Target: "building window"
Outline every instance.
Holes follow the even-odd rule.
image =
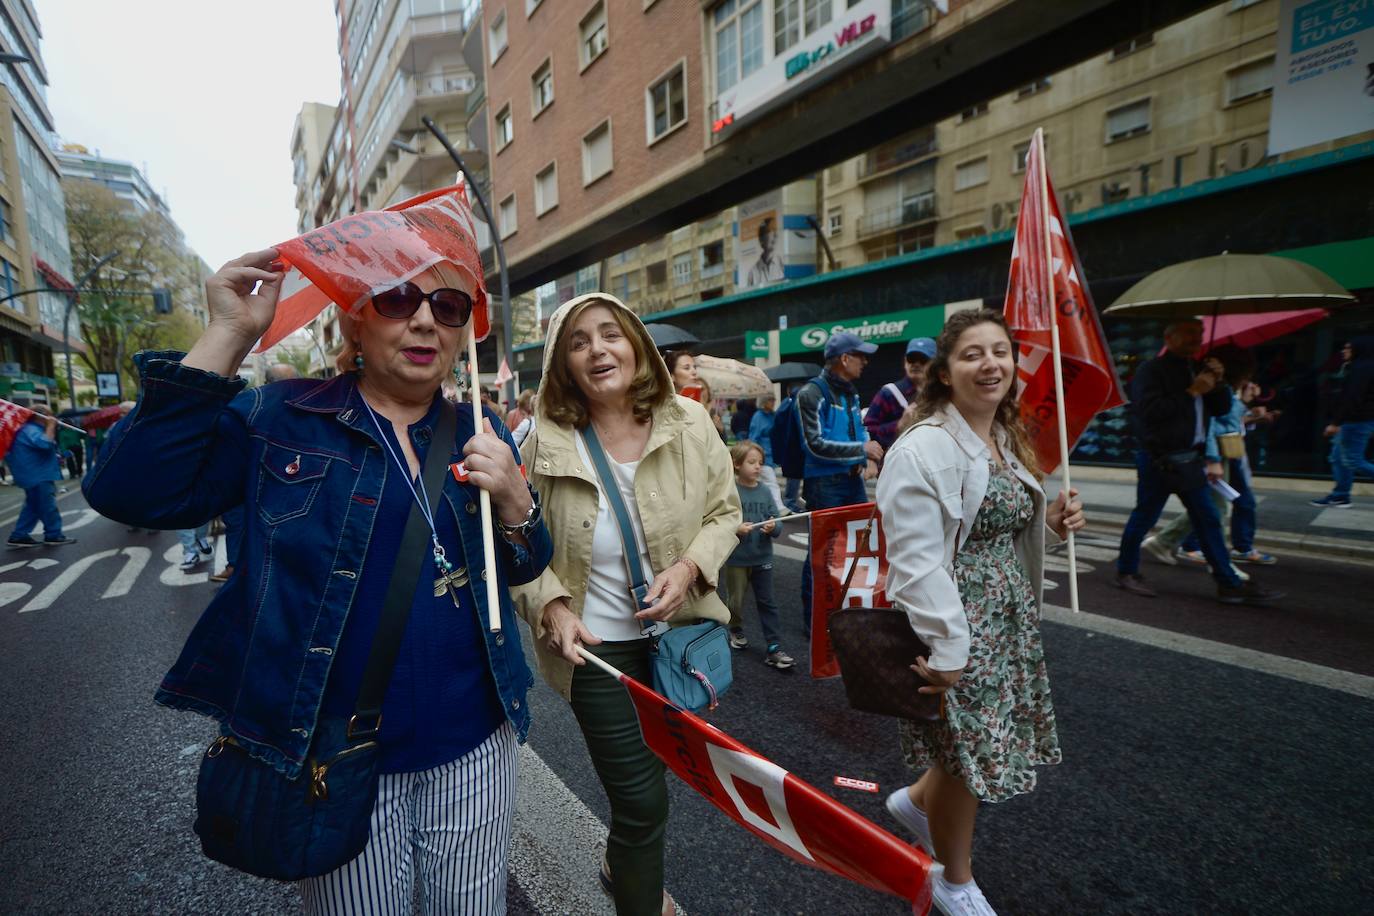
[[[556,163],[551,163],[535,175],[534,188],[535,212],[537,217],[541,216],[558,205],[558,188]]]
[[[803,0],[803,35],[810,35],[829,23],[832,19],[833,9],[832,0]]]
[[[9,204],[0,198],[0,240],[12,245],[15,241],[12,224],[12,216]]]
[[[764,49],[764,5],[762,0],[748,1],[727,0],[713,11],[716,64],[716,93],[724,92],[759,69],[763,63]]]
[[[649,87],[646,100],[648,111],[648,141],[652,143],[687,121],[685,101],[685,67],[680,63],[664,77]]]
[[[513,140],[513,123],[509,104],[507,104],[495,115],[496,131],[496,147],[498,152]]]
[[[640,287],[639,271],[632,271],[628,273],[618,275],[612,278],[611,285],[613,294],[623,302],[628,304],[633,299],[638,296]]]
[[[678,286],[690,284],[692,279],[692,257],[690,252],[676,255],[673,260],[673,285]]]
[[[981,101],[971,107],[967,108],[960,112],[958,119],[958,123],[963,123],[984,115],[988,113],[989,105],[987,101]]]
[[[499,215],[500,233],[502,240],[517,232],[517,211],[515,194],[511,194],[499,203],[498,207]]]
[[[1109,55],[1109,60],[1116,60],[1134,53],[1153,44],[1153,32],[1146,32],[1114,46]]]
[[[1228,105],[1259,98],[1271,94],[1273,85],[1273,69],[1274,59],[1273,56],[1233,68],[1226,73],[1226,101]]]
[[[493,63],[503,54],[507,46],[507,35],[505,11],[501,10],[492,20],[489,29],[489,48],[490,58]]]
[[[1109,110],[1106,117],[1106,142],[1109,143],[1147,133],[1150,129],[1150,99],[1144,99]]]
[[[554,91],[551,64],[551,60],[546,60],[531,77],[532,97],[532,108],[533,116],[537,116],[554,101]]]
[[[1131,196],[1131,190],[1129,182],[1124,180],[1117,180],[1103,183],[1101,187],[1102,205],[1108,205],[1125,201]]]
[[[18,275],[17,269],[6,259],[0,257],[0,286],[7,297],[15,293],[15,280]],[[21,297],[8,300],[5,304],[14,311],[25,314],[25,307]]]
[[[955,236],[957,241],[962,241],[987,235],[986,229],[982,224],[955,228]]]
[[[801,12],[801,0],[774,0],[774,55],[780,55],[800,40]]]
[[[657,261],[646,266],[646,281],[649,288],[661,287],[665,285],[667,281],[667,265],[666,261]]]
[[[611,171],[613,166],[611,124],[609,120],[599,125],[582,138],[583,179],[584,185],[589,185]]]
[[[841,234],[843,227],[843,208],[833,208],[828,211],[827,224],[827,233],[828,237],[833,238]]]
[[[962,190],[986,183],[989,179],[989,168],[988,157],[985,156],[959,164],[955,167],[955,191]]]
[[[707,244],[700,249],[700,277],[704,279],[722,274],[724,270],[725,257],[724,252],[724,240]]]
[[[1049,77],[1043,77],[1017,89],[1015,96],[1017,100],[1023,99],[1048,90],[1050,88],[1051,82]]]
[[[844,182],[844,163],[830,167],[826,172],[826,182],[829,184],[838,184]]]
[[[597,2],[579,24],[581,67],[584,69],[604,52],[608,46],[606,8],[604,2]]]

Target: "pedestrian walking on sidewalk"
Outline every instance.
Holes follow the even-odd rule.
[[[1255,359],[1251,350],[1229,346],[1220,348],[1213,354],[1223,365],[1224,379],[1233,392],[1231,407],[1227,414],[1211,418],[1204,448],[1208,476],[1212,479],[1224,480],[1238,495],[1230,501],[1217,488],[1209,488],[1213,504],[1223,519],[1230,512],[1231,562],[1273,566],[1277,561],[1273,556],[1254,549],[1254,541],[1258,524],[1256,502],[1252,489],[1251,472],[1244,444],[1246,427],[1253,415],[1240,393],[1253,387],[1250,382],[1255,369]],[[1200,540],[1186,513],[1178,516],[1158,533],[1142,542],[1142,550],[1161,561],[1179,551],[1182,559],[1203,565],[1207,562],[1200,548]],[[1241,579],[1249,578],[1237,569]]]
[[[453,243],[460,268],[444,261],[369,299],[355,315],[338,315],[344,341],[335,378],[285,381],[249,389],[235,376],[245,356],[272,323],[284,274],[272,248],[230,261],[206,282],[211,321],[189,353],[138,353],[141,397],[134,413],[117,425],[85,483],[86,497],[98,512],[126,523],[163,529],[197,526],[241,504],[245,511],[235,573],[213,598],[155,696],[160,704],[214,716],[226,741],[305,787],[324,777],[313,761],[335,761],[371,734],[378,745],[369,841],[354,861],[300,883],[307,913],[410,912],[416,888],[432,912],[504,914],[518,747],[529,727],[528,672],[508,588],[539,576],[553,550],[507,432],[492,414],[479,429],[470,409],[455,409],[439,393],[472,329],[473,306],[486,307],[475,242]],[[390,631],[403,627],[379,716],[357,710],[385,609]],[[424,546],[415,581],[392,585],[404,533],[419,520]],[[495,581],[485,582],[478,487],[490,493],[499,573]],[[443,469],[441,494],[427,492],[421,470],[433,448],[443,463],[466,462],[467,483]],[[501,594],[501,632],[487,628],[486,588]],[[436,441],[435,431],[456,426],[452,441]],[[213,818],[201,835],[218,836]]]
[[[1085,524],[1075,490],[1047,502],[1032,445],[1021,423],[1016,387],[1017,350],[1000,311],[969,310],[954,313],[945,324],[916,413],[918,420],[890,448],[876,490],[888,551],[887,595],[930,649],[930,657],[914,659],[912,667],[927,683],[922,693],[944,693],[943,715],[939,723],[900,722],[901,747],[907,764],[922,775],[916,782],[889,795],[886,807],[945,868],[932,882],[935,905],[945,913],[991,916],[994,912],[973,878],[971,846],[980,802],[1000,802],[1035,789],[1036,766],[1058,764],[1061,758],[1040,630],[1046,531],[1061,539]]]
[[[610,294],[591,293],[565,303],[550,319],[536,410],[538,424],[521,448],[554,535],[555,551],[548,568],[536,581],[513,590],[521,613],[532,628],[541,674],[570,704],[611,807],[611,823],[600,878],[621,916],[646,916],[677,911],[663,884],[668,795],[663,762],[644,745],[636,713],[623,685],[578,654],[580,646],[639,681],[651,684],[652,636],[673,624],[693,624],[704,618],[726,624],[730,615],[716,591],[719,570],[736,545],[741,512],[728,453],[703,405],[674,392],[672,377],[638,316]],[[642,600],[633,591],[624,544],[633,539],[648,588]],[[620,522],[604,488],[616,486],[628,518]],[[591,459],[597,442],[605,453],[609,482]],[[622,538],[621,524],[633,530]]]
[[[1262,604],[1282,596],[1252,579],[1243,582],[1230,562],[1216,509],[1209,495],[1211,482],[1221,477],[1221,466],[1207,464],[1203,454],[1209,419],[1230,414],[1232,390],[1225,384],[1223,363],[1211,356],[1203,363],[1196,362],[1202,343],[1202,323],[1196,319],[1182,319],[1165,328],[1165,352],[1140,367],[1131,383],[1130,417],[1137,444],[1137,501],[1122,534],[1117,562],[1116,586],[1144,598],[1158,595],[1139,574],[1141,544],[1158,519],[1171,492],[1182,501],[1217,585],[1217,600],[1230,604]]]
[[[62,480],[61,449],[57,441],[57,420],[46,406],[33,405],[33,414],[16,433],[10,449],[4,456],[14,479],[14,484],[25,491],[25,499],[15,526],[7,540],[7,547],[13,549],[70,544],[76,540],[63,534],[61,514],[56,505],[56,485]],[[30,536],[41,521],[45,533],[41,542]]]
[[[1330,459],[1334,481],[1333,490],[1326,497],[1312,501],[1313,506],[1343,508],[1351,506],[1351,494],[1356,476],[1374,478],[1374,464],[1366,455],[1369,442],[1374,436],[1374,335],[1353,338],[1343,349],[1344,360],[1341,389],[1329,422],[1323,432],[1331,441]]]

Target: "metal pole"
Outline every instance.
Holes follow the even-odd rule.
[[[426,115],[421,118],[423,125],[434,135],[454,161],[476,199],[489,228],[497,260],[501,293],[501,320],[503,349],[508,360],[513,360],[511,329],[511,310],[509,286],[506,260],[497,227],[485,197],[473,175],[469,171],[458,152],[432,118]],[[508,388],[507,401],[514,403],[517,393],[511,386],[515,383],[513,379],[506,384]],[[473,378],[477,379],[477,367],[473,366]]]

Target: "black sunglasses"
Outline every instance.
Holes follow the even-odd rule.
[[[456,328],[465,325],[470,319],[473,308],[473,299],[467,292],[450,288],[441,288],[425,294],[415,283],[407,281],[395,287],[372,296],[372,302],[377,313],[389,319],[408,319],[416,313],[423,302],[428,301],[435,321],[440,324]]]

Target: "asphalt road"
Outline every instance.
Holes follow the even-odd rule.
[[[983,808],[975,848],[975,874],[1001,913],[1355,913],[1374,897],[1374,709],[1369,698],[1063,623],[1044,625],[1065,763],[1043,771],[1037,792]],[[117,524],[85,515],[78,494],[62,502],[76,546],[0,554],[0,697],[7,727],[1,747],[0,913],[278,913],[298,910],[294,889],[241,876],[203,859],[191,829],[195,768],[213,729],[204,719],[155,708],[150,695],[214,588],[176,570],[174,534],[130,534]],[[1082,592],[1085,611],[1354,672],[1369,673],[1368,567],[1287,555],[1273,577],[1295,597],[1272,609],[1226,608],[1210,600],[1205,575],[1196,570],[1147,570],[1168,596],[1145,604],[1111,587],[1108,561],[1087,549]],[[752,649],[736,655],[736,682],[713,723],[893,832],[878,795],[834,788],[836,774],[873,780],[886,792],[907,781],[892,721],[847,710],[840,683],[766,668],[751,619]],[[806,868],[770,851],[673,779],[667,874],[673,895],[693,914],[873,914],[910,912],[904,904]],[[530,699],[536,718],[530,746],[570,792],[559,806],[580,802],[604,822],[609,814],[570,712],[554,692],[540,685]],[[560,832],[545,838],[565,861],[513,868],[511,912],[589,912],[525,895],[539,868],[591,875],[599,855],[593,840],[573,842]],[[789,651],[804,661],[797,611],[799,563],[782,557],[776,575]],[[545,823],[536,808],[522,827],[538,835]],[[79,560],[109,551],[122,551],[93,561],[73,576]],[[1066,604],[1061,586],[1047,600]]]

